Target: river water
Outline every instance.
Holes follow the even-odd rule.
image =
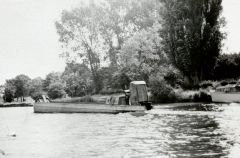
[[[236,157],[240,157],[240,105],[236,104],[221,105],[220,109],[207,111],[202,109],[192,107],[164,108],[158,107],[145,113],[126,113],[113,115],[109,114],[34,114],[32,107],[12,108],[0,108],[0,157],[13,158],[79,158],[83,157],[122,158],[168,157],[227,157],[231,158]]]

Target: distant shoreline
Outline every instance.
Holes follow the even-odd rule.
[[[23,102],[21,103],[17,102],[13,102],[11,103],[0,103],[0,107],[3,108],[7,107],[5,108],[10,107],[28,107],[33,106],[33,103],[29,103]]]

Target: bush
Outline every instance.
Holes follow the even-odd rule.
[[[193,101],[196,102],[212,102],[211,96],[205,92],[204,91],[200,91],[200,92],[195,94],[193,97]]]
[[[182,89],[187,90],[197,90],[201,87],[197,84],[193,84],[193,83],[189,81],[190,80],[186,78],[182,81],[184,82],[181,82],[181,85],[180,85]]]
[[[233,78],[235,79],[240,77],[240,70],[239,72],[240,66],[240,53],[236,54],[223,54],[219,56],[217,61],[216,66],[213,72],[213,78],[216,80],[226,79],[229,78]]]
[[[167,73],[164,77],[164,79],[167,83],[173,87],[176,87],[182,84],[183,80],[181,75],[180,74],[180,73],[174,71],[171,71],[167,72]]]
[[[59,98],[63,97],[66,93],[64,90],[64,86],[60,83],[56,82],[58,83],[54,83],[50,84],[49,88],[47,93],[50,98],[53,99]]]
[[[167,83],[163,78],[154,76],[156,77],[150,77],[150,85],[149,85],[151,89],[152,98],[151,99],[153,102],[158,103],[174,102],[178,101],[178,99],[174,91],[173,92],[173,88],[169,85]]]
[[[3,98],[5,102],[12,102],[14,99],[14,93],[10,90],[6,88],[4,92],[4,94]]]
[[[30,94],[31,98],[35,100],[35,101],[39,99],[40,98],[42,98],[43,92],[39,91],[35,91],[37,92],[34,92]]]
[[[222,86],[226,86],[228,83],[228,81],[223,81],[219,84]]]
[[[129,84],[131,81],[127,74],[126,73],[127,70],[121,69],[123,70],[120,70],[114,73],[111,81],[111,87],[117,89],[125,89],[129,87]]]
[[[81,97],[81,99],[79,99],[79,102],[94,102],[94,100],[91,96],[87,95],[88,96]]]

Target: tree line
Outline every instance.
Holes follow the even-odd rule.
[[[39,77],[32,79],[26,75],[22,74],[16,76],[15,78],[6,80],[4,87],[4,95],[3,97],[6,102],[12,102],[15,98],[19,101],[24,101],[26,96],[31,96],[35,100],[40,99],[43,95],[47,95],[52,99],[61,98],[67,94],[71,97],[80,96],[86,95],[86,94],[90,93],[91,85],[91,81],[89,73],[89,69],[85,66],[80,64],[74,63],[68,63],[65,68],[64,72],[52,72],[46,75],[45,80]]]
[[[212,79],[215,80],[233,79],[238,80],[240,76],[240,53],[235,53],[231,54],[221,54],[217,59],[217,63],[213,71],[212,75]]]
[[[59,91],[63,90],[60,96],[65,93],[72,97],[99,93],[109,93],[118,92],[119,89],[127,89],[131,81],[136,80],[145,80],[151,89],[153,94],[157,96],[162,96],[161,89],[165,89],[168,95],[172,93],[172,88],[181,87],[190,87],[199,83],[204,80],[219,79],[226,77],[237,77],[237,75],[229,74],[222,74],[220,71],[233,68],[237,70],[238,61],[233,57],[221,55],[222,40],[226,36],[221,30],[225,23],[224,19],[221,15],[222,9],[222,0],[121,0],[106,0],[101,2],[96,2],[92,1],[87,5],[82,4],[71,10],[64,10],[61,15],[61,20],[55,22],[55,24],[62,50],[61,57],[65,58],[67,64],[64,72],[59,74],[55,73],[48,74],[42,85],[42,90],[50,94],[57,94],[55,90]],[[234,64],[226,66],[226,62],[234,60]],[[59,96],[51,96],[52,98],[59,97]],[[229,57],[233,59],[225,59]]]
[[[202,81],[211,79],[222,45],[222,40],[226,36],[221,30],[225,23],[224,19],[221,15],[222,11],[222,0],[139,0],[130,0],[126,1],[110,0],[106,0],[98,3],[91,1],[89,5],[81,5],[69,11],[63,11],[61,19],[55,23],[59,37],[63,50],[62,56],[68,61],[75,60],[89,67],[93,81],[94,88],[96,93],[100,92],[104,85],[115,81],[123,88],[127,86],[126,81],[137,80],[145,80],[150,86],[150,82],[155,79],[162,80],[169,79],[173,82],[170,76],[181,76],[186,84],[195,85]],[[103,69],[110,72],[111,75],[100,81],[101,75]]]
[[[52,72],[46,75],[47,76],[43,79],[39,77],[32,79],[26,75],[22,74],[15,77],[15,78],[6,80],[4,87],[4,100],[7,102],[11,102],[16,98],[20,101],[24,101],[24,97],[29,96],[36,100],[36,99],[41,98],[42,95],[48,95],[52,99],[60,98],[67,95],[70,97],[79,97],[93,94],[94,92],[93,80],[91,74],[90,69],[85,65],[74,62],[66,64],[65,70],[62,72]],[[232,54],[226,54],[220,55],[217,59],[217,63],[212,73],[211,74],[211,78],[214,80],[239,79],[240,75],[239,68],[240,70],[240,53],[236,53]],[[157,76],[149,81],[149,85],[151,88],[151,92],[156,95],[161,95],[161,99],[168,99],[175,96],[171,90],[172,87],[176,87],[176,84],[183,85],[183,77],[173,70],[174,71],[168,72],[162,79],[161,76]],[[127,89],[129,84],[131,81],[124,71],[120,74],[122,75],[112,76],[111,72],[106,68],[101,68],[101,75],[100,79],[102,79],[103,87],[99,93],[104,94],[120,93],[122,89]],[[108,83],[103,81],[108,79]]]

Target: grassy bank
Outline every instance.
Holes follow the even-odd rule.
[[[211,102],[211,97],[207,91],[199,90],[190,90],[174,89],[174,92],[172,93],[168,96],[164,96],[164,99],[162,100],[157,100],[153,97],[151,93],[149,93],[149,100],[155,104],[162,103],[172,103],[191,102]],[[57,99],[53,100],[53,102],[66,103],[96,103],[103,104],[107,101],[105,100],[112,95],[117,95],[115,94],[102,95],[98,94],[100,95],[94,95],[90,96],[90,95],[82,97],[66,98]]]
[[[190,102],[206,102],[208,103],[212,101],[211,98],[209,91],[205,90],[189,90],[177,89],[173,89],[172,91],[167,93],[167,94],[160,96],[162,95],[155,96],[151,96],[150,99],[153,103],[173,103]]]

